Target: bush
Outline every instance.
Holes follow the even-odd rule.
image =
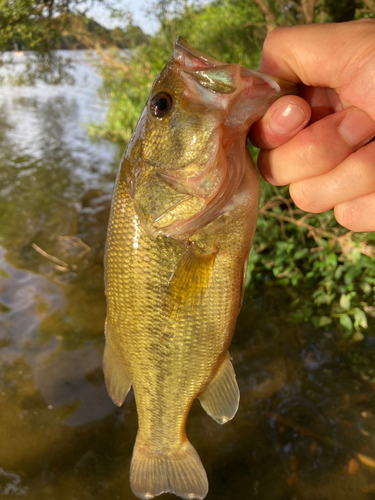
[[[341,227],[336,221],[332,210],[321,214],[312,214],[301,211],[293,203],[289,196],[287,187],[278,188],[271,186],[262,180],[260,190],[260,208],[257,229],[249,261],[247,287],[253,290],[260,286],[283,286],[289,295],[294,309],[293,319],[300,321],[311,321],[315,327],[325,327],[331,323],[340,324],[344,335],[358,341],[363,339],[363,331],[368,328],[368,317],[375,318],[375,233],[355,234]]]

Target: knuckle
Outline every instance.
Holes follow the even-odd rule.
[[[257,164],[261,175],[266,181],[273,185],[278,186],[286,185],[289,181],[285,178],[286,174],[282,168],[280,168],[281,164],[278,160],[278,153],[277,149],[273,150],[261,150],[258,156]]]
[[[299,143],[298,147],[295,152],[300,156],[299,160],[301,165],[309,166],[316,165],[317,158],[317,154],[322,147],[321,137],[317,134],[315,130],[309,129],[305,129],[300,132],[298,137]]]
[[[375,142],[371,142],[371,143],[358,149],[353,155],[358,166],[362,171],[367,171],[369,166],[370,167],[374,168],[375,164]]]
[[[264,48],[269,46],[267,45],[269,45],[274,43],[275,37],[277,41],[277,39],[282,29],[281,27],[276,27],[268,33],[264,41]]]
[[[355,212],[352,208],[350,203],[345,202],[339,204],[334,207],[334,211],[335,217],[338,223],[344,227],[350,230],[356,230],[356,221],[357,217]]]
[[[295,182],[291,184],[289,189],[291,197],[293,201],[301,210],[313,212],[318,211],[314,205],[311,191],[309,182],[299,181],[300,182]]]
[[[288,27],[276,27],[269,32],[266,37],[263,44],[263,53],[270,53],[274,51],[274,50],[278,48],[280,42],[280,38],[284,35],[285,31],[288,30]]]

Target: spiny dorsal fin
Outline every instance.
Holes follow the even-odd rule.
[[[123,367],[118,360],[113,350],[108,333],[108,324],[106,323],[107,338],[106,339],[103,358],[103,368],[106,385],[109,394],[114,403],[118,406],[121,406],[125,399],[131,387],[131,381]]]
[[[236,379],[235,372],[228,353],[228,355],[220,367],[216,375],[207,388],[199,397],[202,406],[208,414],[216,421],[221,424],[225,423],[229,420],[233,418],[238,409],[240,396],[239,390]]]
[[[165,307],[166,313],[170,316],[177,316],[182,307],[191,309],[203,303],[204,296],[209,284],[212,272],[213,266],[217,253],[216,251],[209,254],[204,253],[195,243],[192,243],[182,257],[177,266],[171,278],[167,292],[165,303]]]

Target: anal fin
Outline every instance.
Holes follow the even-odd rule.
[[[131,387],[131,381],[125,370],[117,358],[114,352],[109,337],[106,338],[103,360],[103,368],[106,385],[109,394],[114,403],[118,406],[121,406],[125,399]]]
[[[207,388],[199,397],[200,403],[207,413],[209,415],[216,421],[221,424],[223,424],[232,419],[237,411],[239,404],[240,395],[234,369],[229,357],[229,352],[228,355],[220,367],[216,375]]]
[[[176,316],[182,307],[187,308],[194,308],[202,303],[204,295],[208,287],[210,280],[214,263],[217,254],[217,250],[208,254],[203,252],[195,243],[191,243],[179,262],[171,278],[165,300],[165,307],[166,313],[170,316]]]

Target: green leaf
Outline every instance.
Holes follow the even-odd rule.
[[[351,302],[349,294],[342,294],[340,298],[340,302],[339,303],[341,308],[346,311],[350,309]]]
[[[345,283],[347,286],[352,284],[354,279],[358,276],[362,274],[362,268],[358,266],[351,266],[345,274],[344,279]]]
[[[321,294],[315,298],[315,303],[318,305],[328,304],[327,305],[331,304],[335,296],[335,294],[331,294],[323,293]]]
[[[343,265],[341,265],[336,268],[334,276],[335,276],[336,280],[339,280],[341,277],[345,268]]]
[[[364,340],[365,337],[363,333],[359,331],[358,331],[353,335],[352,340],[356,342],[360,342],[360,341]]]
[[[292,276],[291,281],[292,286],[296,286],[298,284],[300,277],[297,273],[296,275]]]
[[[362,255],[359,249],[355,248],[351,251],[351,252],[350,256],[352,260],[353,260],[355,264],[358,264],[362,256]]]
[[[316,316],[312,316],[310,319],[311,322],[315,328],[318,328],[320,325],[320,317]]]
[[[332,318],[331,318],[327,316],[321,316],[319,322],[319,327],[323,327],[332,323]]]
[[[365,295],[369,295],[371,293],[372,289],[371,285],[367,282],[365,281],[360,285]]]
[[[294,255],[294,260],[299,260],[306,256],[309,252],[307,248],[302,248],[304,249],[297,250]]]
[[[351,319],[348,314],[345,313],[340,316],[340,323],[346,330],[351,331],[353,330],[353,324]]]
[[[354,314],[354,326],[356,329],[361,328],[365,329],[368,327],[367,318],[367,317],[364,311],[358,308],[356,308]]]
[[[327,256],[326,261],[329,266],[331,266],[336,269],[337,265],[337,257],[335,253],[331,253]]]

